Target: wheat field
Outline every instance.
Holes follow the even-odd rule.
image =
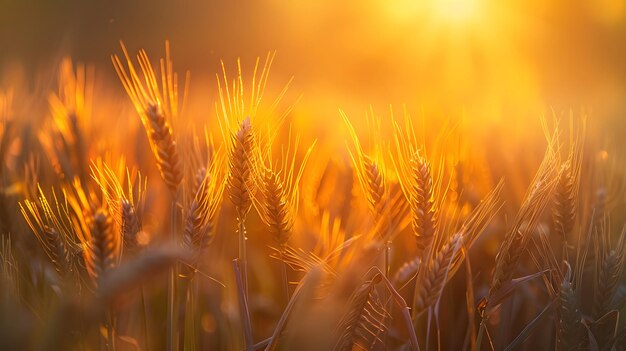
[[[619,117],[606,118],[586,108],[547,109],[545,113],[496,121],[462,112],[450,114],[421,110],[417,104],[362,105],[357,109],[333,105],[333,112],[322,118],[309,111],[316,98],[308,99],[293,85],[297,78],[272,73],[281,60],[280,52],[270,51],[250,60],[218,60],[208,94],[195,94],[190,72],[173,60],[174,42],[166,42],[163,50],[151,52],[119,42],[107,63],[83,64],[64,55],[42,73],[33,90],[2,83],[0,93],[0,344],[2,350],[545,350],[625,350],[626,341],[626,261],[626,164]],[[113,79],[97,79],[109,69]]]

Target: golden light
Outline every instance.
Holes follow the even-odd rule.
[[[482,2],[479,0],[435,0],[431,2],[433,14],[441,21],[453,26],[466,24],[474,21],[480,16]]]

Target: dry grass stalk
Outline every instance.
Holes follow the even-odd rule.
[[[158,168],[164,181],[172,193],[176,193],[177,189],[183,178],[183,171],[181,162],[179,158],[177,145],[171,125],[178,115],[178,76],[173,70],[168,43],[166,43],[166,57],[160,61],[161,85],[159,84],[154,70],[145,51],[141,50],[137,56],[141,74],[140,76],[122,43],[122,48],[126,62],[126,68],[117,55],[112,55],[112,61],[120,79],[136,109],[146,130],[152,151],[156,158]]]

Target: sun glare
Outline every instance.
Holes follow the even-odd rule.
[[[475,20],[480,14],[480,0],[432,0],[432,7],[433,15],[437,17],[438,19],[451,25],[457,25],[466,24]]]

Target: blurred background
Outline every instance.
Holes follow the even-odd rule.
[[[414,124],[428,147],[451,129],[449,140],[439,140],[446,150],[434,150],[453,155],[449,165],[469,172],[461,181],[477,185],[463,189],[477,201],[504,176],[505,180],[503,219],[513,218],[543,156],[546,143],[540,118],[553,122],[552,116],[589,116],[584,159],[588,169],[608,169],[597,186],[588,184],[587,199],[617,198],[623,215],[626,189],[624,136],[626,132],[626,0],[318,0],[314,1],[244,0],[0,0],[0,96],[8,90],[13,103],[11,114],[25,134],[14,139],[35,147],[37,140],[55,139],[49,95],[63,90],[56,72],[65,67],[73,76],[72,67],[64,58],[88,65],[87,78],[95,71],[93,111],[83,126],[91,156],[104,154],[125,155],[129,165],[136,166],[151,177],[151,197],[147,201],[146,232],[159,233],[169,210],[155,194],[165,194],[165,186],[160,180],[146,139],[132,139],[145,133],[111,63],[111,54],[121,55],[120,40],[124,42],[131,56],[143,47],[154,64],[164,53],[164,41],[169,40],[176,72],[192,72],[183,120],[208,124],[216,140],[220,137],[214,105],[218,97],[216,79],[223,59],[229,79],[236,77],[236,60],[240,57],[246,84],[250,82],[257,57],[261,57],[261,66],[268,52],[276,52],[268,86],[268,104],[293,76],[293,82],[278,111],[284,111],[297,100],[292,115],[294,130],[303,133],[303,147],[319,139],[306,172],[313,175],[307,181],[314,184],[328,163],[334,167],[322,177],[341,179],[343,183],[330,182],[326,207],[351,205],[353,175],[345,142],[350,137],[337,109],[343,109],[359,134],[364,134],[368,109],[388,118],[390,105],[398,117],[404,108],[414,117],[423,118]],[[219,266],[210,266],[217,279],[233,289],[229,260],[236,256],[237,236],[222,236],[213,244]],[[251,259],[259,277],[271,276],[272,267],[267,262],[266,230],[253,216],[250,234]],[[479,261],[495,256],[499,240],[488,240]],[[391,144],[389,119],[382,122],[384,143]],[[236,305],[236,295],[232,289],[222,297],[232,302],[223,308]],[[8,165],[22,181],[22,162]],[[277,319],[279,310],[270,303],[268,322]],[[348,214],[358,225],[365,208]],[[223,220],[218,225],[232,232],[234,220]],[[18,213],[16,193],[9,197],[13,213]],[[259,315],[268,301],[252,301]],[[271,322],[256,331],[261,335],[269,335]],[[277,292],[271,282],[257,290]],[[336,187],[349,188],[338,201]],[[14,156],[21,153],[19,145],[10,150]],[[564,141],[572,128],[562,128]],[[222,217],[234,219],[227,207]],[[603,177],[617,179],[616,184],[604,181]],[[302,241],[315,237],[315,228]],[[457,128],[440,128],[445,122]],[[282,128],[283,140],[290,129]],[[213,323],[207,331],[221,324]]]
[[[295,77],[292,92],[303,95],[295,114],[306,112],[308,119],[338,119],[337,107],[342,107],[353,118],[363,115],[370,104],[378,111],[385,111],[389,105],[407,104],[413,112],[441,118],[462,114],[475,118],[486,118],[496,123],[517,126],[530,123],[539,127],[538,116],[554,112],[583,111],[609,122],[608,132],[623,133],[626,108],[626,0],[514,0],[505,2],[492,0],[437,0],[263,1],[157,0],[150,1],[102,0],[0,0],[0,83],[5,90],[9,85],[31,90],[41,73],[53,70],[64,55],[70,55],[75,61],[95,64],[97,81],[118,83],[110,59],[111,53],[120,53],[119,40],[123,40],[132,52],[144,47],[153,58],[162,55],[164,40],[171,40],[173,59],[179,72],[192,71],[190,104],[195,106],[199,114],[212,114],[215,91],[215,73],[220,70],[219,59],[232,66],[239,56],[244,67],[253,68],[255,58],[275,49],[278,54],[271,75],[280,88],[291,76]]]

